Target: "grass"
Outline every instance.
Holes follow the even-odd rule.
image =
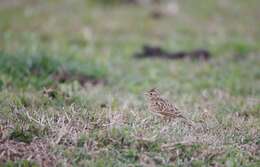
[[[175,1],[179,8],[175,16],[165,15],[158,19],[151,17],[153,11],[164,7],[164,2],[158,7],[150,5],[119,4],[117,0],[106,6],[101,0],[97,3],[82,0],[68,1],[23,1],[16,2],[4,1],[0,3],[0,80],[0,150],[5,156],[8,150],[11,156],[0,157],[0,166],[54,166],[128,166],[259,166],[260,122],[260,72],[259,41],[260,37],[258,17],[258,0],[241,1],[212,1],[200,0],[195,3],[191,1]],[[158,87],[164,95],[177,105],[186,117],[198,123],[192,129],[180,121],[164,122],[149,113],[143,93],[153,87]],[[198,48],[208,49],[212,54],[212,58],[206,62],[187,60],[136,59],[132,56],[141,50],[144,44],[158,45],[170,51],[187,51]],[[68,72],[73,78],[61,83],[52,77],[63,70]],[[100,85],[87,82],[84,86],[76,76],[88,76],[92,79],[105,80]],[[25,143],[25,151],[17,155],[10,152],[5,146],[8,140],[9,148],[17,149],[16,144]],[[43,160],[30,155],[55,158],[55,164],[44,164]],[[48,152],[37,152],[40,146],[46,146]],[[30,152],[31,146],[36,152]]]
[[[90,60],[72,60],[72,58],[64,56],[61,58],[57,56],[50,56],[43,51],[37,49],[37,53],[30,53],[23,51],[17,53],[11,54],[5,53],[3,50],[0,54],[1,70],[2,78],[2,82],[3,86],[9,84],[10,86],[23,87],[33,86],[39,88],[39,87],[48,86],[54,84],[52,76],[59,72],[59,70],[63,70],[73,74],[71,75],[78,75],[76,74],[87,75],[96,78],[104,77],[105,73],[105,69],[102,67],[97,67],[94,61]]]

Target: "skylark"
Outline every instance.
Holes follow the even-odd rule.
[[[186,120],[187,119],[183,116],[182,116],[181,112],[179,112],[176,106],[168,102],[168,100],[161,97],[159,90],[155,88],[151,89],[147,92],[144,94],[146,95],[148,99],[148,103],[149,109],[151,112],[156,114],[157,115],[161,116],[165,118],[175,119],[176,118],[182,118]]]

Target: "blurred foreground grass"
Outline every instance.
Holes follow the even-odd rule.
[[[24,1],[9,1],[5,0],[0,2],[0,123],[0,138],[30,143],[39,140],[50,145],[49,154],[55,157],[59,166],[71,165],[76,166],[206,166],[214,165],[227,166],[260,166],[260,140],[259,136],[260,124],[260,59],[259,52],[260,26],[257,0],[241,1],[208,1],[204,0],[194,1],[170,1],[175,7],[175,13],[161,13],[160,18],[154,17],[154,13],[167,11],[163,2],[160,6],[149,5],[122,4],[102,5],[102,0],[98,3],[80,0],[70,1]],[[166,97],[173,100],[188,119],[200,122],[196,127],[190,128],[178,121],[167,123],[153,117],[148,111],[142,92],[153,87],[158,87]],[[132,55],[141,50],[144,44],[158,45],[172,51],[187,51],[197,48],[209,49],[213,56],[208,62],[185,60],[134,59]],[[76,80],[61,82],[55,81],[53,75],[63,70],[73,75],[82,75],[106,81],[101,84],[86,83],[84,87]],[[0,163],[11,166],[19,165],[28,166],[36,160],[24,161],[31,152],[27,152],[18,157],[14,156],[6,163],[7,157],[0,157]],[[43,93],[46,89],[52,91],[47,94]],[[0,150],[5,145],[1,143]],[[14,161],[17,157],[21,161]]]

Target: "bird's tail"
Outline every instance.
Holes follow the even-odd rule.
[[[187,124],[189,126],[194,126],[194,122],[190,120],[183,116],[184,115],[179,114],[179,116],[178,117],[183,119],[185,124]]]
[[[185,117],[179,112],[167,112],[169,113],[164,112],[163,115],[168,116],[170,118],[174,119],[178,118],[182,118],[182,119],[186,125],[187,124],[189,126],[193,126],[196,124],[194,122],[190,120]]]

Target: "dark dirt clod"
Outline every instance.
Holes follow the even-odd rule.
[[[194,60],[208,60],[211,56],[210,52],[208,50],[204,49],[199,49],[188,52],[187,51],[171,52],[166,51],[160,47],[157,47],[145,45],[143,48],[142,52],[140,53],[135,54],[135,57],[138,58],[157,58],[174,59],[181,59],[188,58]]]
[[[103,108],[107,108],[108,107],[107,104],[103,103],[99,105],[101,106],[99,107]]]
[[[79,82],[81,86],[83,86],[87,83],[89,83],[93,85],[103,84],[105,83],[104,80],[98,79],[92,76],[90,76],[78,73],[72,73],[68,71],[64,70],[61,70],[57,72],[52,75],[53,80],[60,82],[58,83],[63,83],[69,81],[77,81]]]
[[[57,161],[56,162],[56,157],[50,154],[49,151],[49,146],[46,142],[38,140],[33,141],[29,144],[12,140],[0,140],[0,154],[1,152],[0,159],[0,164],[4,164],[8,161],[27,160],[32,161],[43,167],[55,166]]]
[[[162,12],[158,11],[152,11],[150,15],[153,19],[159,19],[163,17],[163,16]]]

